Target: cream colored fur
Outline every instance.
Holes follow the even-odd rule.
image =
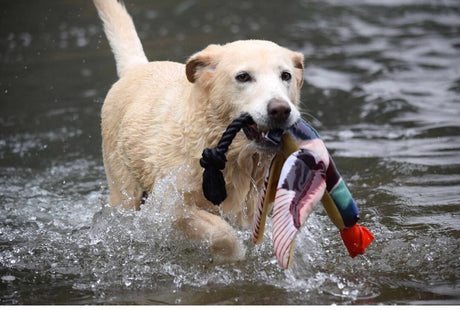
[[[245,112],[249,113],[261,128],[270,128],[271,121],[267,111],[267,104],[272,99],[284,100],[290,106],[291,112],[285,126],[292,125],[300,116],[298,111],[299,93],[303,78],[303,56],[268,41],[238,41],[224,45],[211,45],[190,57],[186,65],[172,62],[148,62],[146,58],[132,21],[123,5],[115,0],[94,0],[116,59],[119,79],[111,88],[105,100],[102,110],[103,159],[110,193],[110,205],[128,208],[138,208],[144,191],[151,192],[156,181],[175,168],[186,167],[178,178],[178,186],[184,189],[184,204],[175,207],[175,226],[190,239],[209,243],[213,259],[218,262],[235,261],[244,257],[244,249],[232,225],[247,227],[251,221],[266,170],[275,150],[268,151],[249,140],[240,131],[228,150],[226,167],[223,172],[226,180],[228,197],[218,208],[204,198],[201,185],[203,170],[198,163],[204,148],[216,146],[222,134],[233,119]],[[254,79],[250,82],[242,83],[234,78],[242,72],[248,72]],[[286,71],[292,74],[292,80],[286,82],[280,78],[281,73]]]

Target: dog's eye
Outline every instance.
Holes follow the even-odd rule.
[[[283,81],[287,81],[291,80],[292,76],[291,73],[285,71],[281,73],[281,78]]]
[[[252,78],[248,73],[244,72],[243,72],[241,73],[240,73],[235,77],[238,82],[242,82],[243,83],[248,82],[252,80]]]

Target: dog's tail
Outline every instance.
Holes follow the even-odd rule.
[[[136,31],[134,24],[123,3],[116,0],[93,0],[99,15],[103,22],[105,33],[108,39],[110,45],[115,56],[118,76],[122,77],[126,70],[134,65],[148,63],[148,60],[145,54],[141,43]]]

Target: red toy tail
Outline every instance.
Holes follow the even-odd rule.
[[[375,237],[365,227],[361,226],[357,223],[351,227],[341,230],[340,233],[344,243],[347,248],[349,255],[353,258],[360,254],[364,254],[366,248],[372,241]]]

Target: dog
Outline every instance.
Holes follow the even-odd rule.
[[[148,61],[131,18],[124,5],[116,0],[93,0],[115,57],[119,80],[110,88],[103,105],[101,115],[103,161],[110,195],[109,205],[139,209],[145,194],[151,192],[155,183],[173,169],[184,167],[177,177],[178,187],[183,188],[184,201],[178,206],[174,206],[174,227],[183,233],[188,239],[209,244],[210,253],[213,261],[219,263],[232,262],[244,259],[245,251],[234,227],[249,228],[267,169],[277,149],[257,138],[272,128],[287,129],[301,117],[298,107],[304,72],[303,55],[269,41],[257,40],[240,40],[222,45],[212,44],[191,56],[185,64],[166,61]],[[256,124],[238,133],[228,151],[226,167],[223,171],[227,189],[227,199],[218,207],[206,200],[202,191],[202,168],[199,163],[203,148],[215,146],[228,125],[243,113],[248,113]]]

